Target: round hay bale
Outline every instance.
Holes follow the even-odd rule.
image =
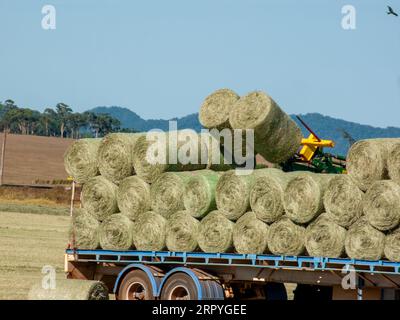
[[[305,241],[305,246],[309,255],[311,256],[336,258],[341,257],[344,253],[344,246],[346,234],[346,229],[336,223],[325,213],[323,213],[313,222],[306,228]]]
[[[99,173],[97,162],[97,154],[101,139],[80,139],[73,142],[67,149],[64,155],[64,161],[65,169],[68,174],[73,177],[74,181],[79,183],[83,183],[87,182],[91,178],[97,176]]]
[[[28,300],[109,300],[109,294],[107,286],[101,281],[86,280],[68,279],[56,279],[55,288],[43,288],[42,281],[34,284],[31,288],[28,294]]]
[[[376,181],[388,179],[387,162],[391,148],[398,142],[400,141],[399,139],[389,139],[374,139],[360,140],[352,145],[347,155],[346,167],[349,175],[352,177],[361,190],[366,191],[371,184]]]
[[[82,205],[85,210],[99,221],[103,221],[107,217],[119,211],[118,210],[116,196],[118,187],[114,184],[105,178],[101,176],[97,176],[90,179],[87,183],[83,185],[81,196]]]
[[[103,138],[99,147],[98,154],[98,164],[99,170],[102,176],[115,183],[119,183],[123,179],[134,174],[132,158],[134,145],[138,138],[144,134],[137,133],[110,133]]]
[[[256,179],[255,183],[250,193],[250,204],[252,211],[256,214],[257,218],[267,223],[273,223],[283,216],[285,212],[283,204],[283,197],[284,191],[289,181],[299,174],[295,172],[291,173],[286,173],[278,169],[272,168],[263,171],[264,173],[259,175]]]
[[[363,205],[363,210],[366,218],[370,224],[380,231],[386,231],[395,228],[400,222],[400,186],[395,182],[388,180],[384,180],[382,181],[378,181],[373,183],[366,193]]]
[[[178,211],[170,216],[167,221],[166,228],[166,245],[169,251],[188,252],[194,251],[198,248],[197,237],[198,229],[200,222],[196,219],[191,216],[187,211]]]
[[[347,232],[345,242],[345,250],[348,256],[353,259],[378,260],[382,258],[384,246],[385,238],[385,234],[371,226],[365,218],[366,217],[362,217],[352,225]]]
[[[326,211],[332,220],[341,226],[347,228],[353,223],[360,218],[362,214],[363,198],[364,194],[358,187],[349,175],[336,175],[328,184],[323,199],[323,203]]]
[[[240,97],[233,91],[229,89],[220,89],[207,96],[200,108],[199,115],[199,120],[203,127],[211,129],[212,128],[222,129],[230,127],[229,120],[229,115],[233,105]]]
[[[228,252],[232,250],[233,246],[233,241],[232,237],[234,225],[234,223],[228,219],[222,214],[217,210],[210,212],[205,218],[201,220],[198,230],[198,244],[202,251],[207,252],[213,253],[220,252]]]
[[[216,187],[220,174],[216,172],[209,170],[202,170],[200,171],[196,171],[195,170],[196,174],[188,178],[183,196],[183,203],[185,208],[189,214],[196,218],[200,218],[204,217],[208,213],[216,209],[215,194]]]
[[[388,233],[385,238],[384,253],[387,259],[391,261],[398,262],[400,262],[400,228],[396,228]]]
[[[74,208],[74,214],[71,220],[71,224],[69,232],[71,244],[75,247],[80,249],[84,249],[93,250],[98,248],[100,244],[99,241],[99,229],[100,223],[91,215],[87,213],[84,209],[78,208]]]
[[[183,196],[185,191],[186,184],[190,177],[190,174],[183,172],[166,172],[161,175],[150,187],[151,200],[151,206],[152,210],[158,213],[167,218],[172,214],[177,211],[184,210]]]
[[[207,154],[207,164],[206,168],[215,171],[226,171],[234,168],[232,151],[228,148],[227,153],[223,148],[223,144],[220,137],[214,137],[211,133],[207,132],[201,132],[200,136],[204,145],[206,146]]]
[[[387,164],[388,174],[390,178],[391,179],[397,183],[400,184],[400,142],[393,144],[387,160]]]
[[[276,255],[300,255],[304,253],[305,247],[305,228],[301,226],[296,224],[286,217],[282,217],[282,218],[275,222],[270,225],[268,232],[268,247],[271,252]]]
[[[293,221],[301,224],[308,223],[324,211],[323,200],[323,196],[329,182],[335,175],[328,174],[302,173],[290,181],[289,182],[284,192],[283,203],[287,217]]]
[[[102,249],[107,250],[128,250],[132,248],[133,242],[133,222],[123,214],[118,213],[110,216],[101,223],[99,231],[100,243]]]
[[[127,216],[130,220],[135,220],[139,214],[150,210],[151,203],[150,196],[150,185],[140,178],[136,176],[132,176],[122,180],[117,191],[117,202],[121,213]]]
[[[268,225],[257,218],[255,213],[251,212],[247,212],[247,213],[240,217],[236,222],[233,229],[233,243],[235,248],[238,253],[245,254],[261,254],[267,251]]]
[[[165,248],[166,234],[166,226],[167,222],[164,217],[152,211],[147,211],[149,212],[142,213],[134,223],[134,230],[133,239],[135,246],[137,250],[160,251]]]
[[[250,93],[245,96],[240,98],[234,105],[230,113],[229,118],[232,129],[254,129],[255,148],[256,152],[263,156],[268,161],[274,163],[280,163],[285,161],[294,155],[300,146],[302,135],[301,130],[293,120],[285,113],[281,109],[273,99],[263,92],[257,91]]]

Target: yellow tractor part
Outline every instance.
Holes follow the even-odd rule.
[[[336,145],[335,144],[332,140],[328,140],[318,139],[315,135],[311,133],[308,137],[309,138],[303,138],[301,142],[302,147],[299,153],[299,154],[306,162],[311,161],[315,153],[318,149],[319,148],[328,147],[332,148]]]

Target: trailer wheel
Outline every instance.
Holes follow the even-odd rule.
[[[185,273],[179,272],[170,276],[166,281],[162,288],[160,296],[161,300],[198,300],[198,293],[196,285],[191,277]]]
[[[154,300],[155,298],[153,294],[153,290],[152,285],[148,277],[144,271],[140,270],[134,270],[126,274],[122,281],[118,291],[118,300]]]

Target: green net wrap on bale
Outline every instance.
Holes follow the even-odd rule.
[[[268,231],[268,225],[257,218],[254,212],[248,212],[239,218],[236,222],[233,229],[233,243],[235,248],[238,253],[245,254],[261,254],[267,251]]]
[[[255,150],[268,161],[274,163],[280,163],[285,161],[294,155],[300,146],[302,135],[301,130],[293,120],[285,113],[281,109],[273,99],[263,92],[252,92],[241,98],[234,104],[229,117],[231,127],[235,129],[254,129]]]
[[[140,178],[136,176],[132,176],[122,180],[118,188],[117,195],[117,202],[121,213],[127,216],[130,220],[135,220],[139,214],[150,210],[151,203],[150,196],[150,185]]]
[[[186,129],[186,130],[173,131],[165,133],[163,132],[152,132],[148,137],[144,136],[138,138],[133,151],[133,163],[136,174],[148,183],[152,183],[163,173],[169,171],[188,171],[205,169],[207,165],[207,146],[203,144],[201,137],[193,130]]]
[[[291,173],[285,173],[279,169],[271,168],[270,169],[262,170],[263,174],[261,174],[257,177],[254,185],[250,193],[250,204],[252,211],[256,214],[257,218],[267,223],[272,223],[274,222],[284,215],[283,197],[284,191],[289,181],[299,174],[295,172]]]
[[[189,214],[187,211],[178,211],[170,216],[167,221],[166,228],[166,245],[169,251],[188,252],[194,251],[198,248],[197,237],[198,229],[200,222]]]
[[[102,140],[98,152],[98,162],[99,170],[102,176],[115,183],[119,183],[123,179],[134,174],[133,163],[132,159],[134,146],[138,138],[144,135],[139,133],[113,133],[106,135]]]
[[[74,208],[73,218],[71,220],[71,224],[69,232],[70,239],[70,243],[75,247],[80,249],[84,249],[93,250],[99,248],[99,228],[100,224],[93,216],[89,214],[83,209],[78,208]]]
[[[133,238],[135,246],[137,250],[160,251],[164,249],[166,245],[166,230],[167,220],[161,215],[151,211],[147,211],[149,212],[142,213],[134,223],[134,231]]]
[[[331,219],[329,215],[323,213],[306,228],[305,242],[305,246],[309,255],[311,256],[336,258],[341,257],[344,253],[344,246],[346,234],[346,229],[340,226]]]
[[[220,252],[230,252],[233,247],[233,241],[232,237],[234,225],[234,223],[228,219],[222,214],[217,210],[210,212],[205,218],[201,219],[200,225],[198,231],[198,244],[202,251],[207,252],[213,253]]]
[[[371,184],[376,181],[388,179],[388,164],[387,162],[391,148],[397,143],[400,142],[400,139],[394,139],[389,138],[385,139],[376,139],[360,140],[352,145],[347,155],[346,168],[349,174],[354,180],[361,190],[366,191]]]
[[[308,223],[324,211],[323,200],[324,193],[330,180],[335,176],[331,174],[302,173],[304,174],[300,174],[289,182],[284,192],[283,202],[287,217],[293,221],[301,224]]]
[[[391,146],[391,150],[388,157],[387,162],[388,176],[389,174],[390,180],[391,179],[397,183],[400,184],[400,141]]]
[[[99,281],[70,279],[56,279],[55,288],[43,288],[42,281],[33,285],[28,294],[28,300],[109,300],[109,294],[108,289],[104,283]]]
[[[216,172],[209,170],[201,170],[196,172],[196,174],[189,178],[186,184],[185,190],[183,196],[183,202],[185,208],[189,214],[196,218],[200,218],[204,217],[208,213],[216,209],[215,197],[215,193],[216,187],[220,174]]]
[[[364,195],[349,175],[336,175],[328,184],[327,189],[324,195],[323,201],[326,212],[327,212],[332,220],[341,226],[348,228],[354,222],[359,219],[362,214],[363,197]]]
[[[400,228],[396,228],[390,232],[386,235],[384,249],[384,253],[387,259],[391,261],[398,262],[400,262]]]
[[[305,247],[305,228],[292,222],[291,220],[285,217],[283,217],[277,221],[273,223],[269,226],[268,235],[268,247],[270,251],[274,254],[279,255],[300,255],[304,253]]]
[[[202,125],[206,128],[213,128],[222,129],[230,127],[229,120],[229,115],[232,108],[234,104],[240,97],[233,91],[229,89],[220,89],[207,96],[200,109],[199,114],[199,120]]]
[[[354,259],[377,260],[381,259],[383,255],[383,251],[384,247],[385,237],[384,233],[376,229],[369,224],[365,217],[362,217],[352,225],[347,232],[345,242],[345,249],[346,253],[350,258]]]
[[[116,196],[118,187],[114,184],[102,176],[98,176],[91,179],[85,184],[83,186],[81,196],[82,204],[86,211],[97,219],[97,220],[102,221],[107,217],[119,211],[118,210]]]
[[[100,240],[100,244],[102,249],[109,250],[127,250],[132,248],[133,242],[133,222],[128,218],[124,215],[119,213],[110,216],[105,220],[101,223],[99,231]]]
[[[167,218],[172,214],[177,211],[184,209],[183,194],[184,196],[185,188],[186,184],[190,177],[190,174],[185,172],[166,172],[159,177],[151,186],[150,190],[151,196],[151,206],[152,210],[158,213]]]
[[[68,174],[73,177],[74,181],[80,183],[84,183],[99,173],[97,161],[97,155],[100,144],[101,139],[79,139],[71,144],[66,151],[64,155],[64,163],[65,169]]]
[[[366,192],[364,202],[363,209],[365,216],[369,223],[377,229],[383,231],[391,230],[399,224],[400,220],[400,186],[395,182],[388,180],[374,182]]]

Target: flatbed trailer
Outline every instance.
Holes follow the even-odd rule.
[[[393,262],[382,260],[372,261],[343,258],[313,257],[307,256],[283,256],[264,254],[259,255],[251,254],[155,251],[120,251],[67,249],[65,256],[65,270],[69,279],[102,280],[119,300],[150,300],[154,299],[169,300],[191,299],[195,300],[224,299],[252,299],[283,300],[288,297],[284,284],[291,283],[297,284],[294,299],[383,299],[398,300],[400,296],[400,262]]]

